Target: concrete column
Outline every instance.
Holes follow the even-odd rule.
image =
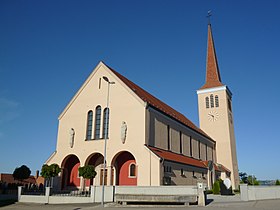
[[[81,191],[85,190],[85,186],[84,179],[81,175],[80,180],[80,191]]]
[[[111,178],[112,168],[113,167],[109,166],[107,168],[107,186],[110,186],[111,184]]]
[[[249,200],[248,191],[248,185],[246,184],[240,184],[240,188],[241,200],[244,201],[248,201]]]
[[[90,188],[90,194],[91,202],[94,203],[95,201],[95,186],[91,185]]]
[[[22,191],[22,186],[18,186],[18,202],[20,202],[21,195]]]
[[[51,187],[46,187],[45,196],[45,204],[48,204],[49,202],[50,191]]]
[[[208,189],[211,190],[212,189],[211,176],[212,175],[211,170],[208,169],[207,174],[207,179]]]
[[[207,200],[206,195],[206,193],[204,184],[202,182],[198,182],[200,183],[197,183],[198,193],[198,206],[205,206],[206,204],[206,198]]]
[[[214,184],[216,180],[216,171],[215,171],[215,168],[213,164],[213,169],[212,169],[212,187]],[[214,164],[214,163],[213,163]]]

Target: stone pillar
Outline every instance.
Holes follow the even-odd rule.
[[[22,191],[22,186],[18,186],[18,202],[20,202],[21,195]]]
[[[79,190],[82,191],[84,191],[86,188],[85,184],[85,180],[81,175],[80,180],[80,186]]]
[[[91,185],[90,188],[90,194],[91,202],[94,203],[95,201],[95,186]]]
[[[248,201],[249,200],[248,191],[248,185],[246,184],[240,184],[240,188],[241,200],[244,201]]]
[[[211,181],[212,179],[211,178],[212,174],[211,170],[208,169],[207,174],[207,179],[208,189],[211,190],[212,189],[212,185]]]
[[[198,182],[200,183],[197,183],[198,195],[198,206],[205,206],[206,204],[206,200],[207,200],[205,188],[204,184],[202,182]]]
[[[45,196],[45,204],[48,204],[49,202],[50,191],[51,187],[46,187]]]

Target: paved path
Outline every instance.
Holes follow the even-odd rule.
[[[182,206],[173,206],[172,209],[177,210],[187,209],[192,210],[224,210],[222,209],[231,210],[280,210],[280,199],[276,200],[270,200],[254,201],[246,202],[240,201],[240,197],[236,196],[231,197],[217,196],[208,196],[209,199],[215,199],[205,207],[189,206],[188,207]],[[65,205],[61,204],[57,205],[47,204],[49,205],[39,204],[17,203],[2,207],[1,206],[1,210],[91,210],[89,209],[98,210],[118,210],[122,209],[127,210],[135,210],[139,209],[144,210],[150,210],[154,209],[161,210],[171,210],[170,206],[161,206],[153,207],[141,206],[133,207],[128,205],[127,207],[117,206],[113,206],[109,205],[105,208],[103,208],[98,204],[69,204]]]
[[[211,201],[214,201],[214,203],[228,203],[237,202],[241,202],[241,198],[240,194],[239,194],[232,196],[227,196],[215,195],[209,194],[211,195],[207,195],[207,199]]]

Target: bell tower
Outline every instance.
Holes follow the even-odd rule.
[[[238,167],[236,149],[236,144],[234,132],[234,126],[232,104],[232,94],[228,87],[222,83],[219,69],[216,55],[212,33],[211,25],[209,22],[208,27],[208,40],[207,53],[206,76],[205,84],[197,91],[198,99],[199,116],[200,128],[208,134],[212,138],[216,141],[216,152],[217,162],[223,165],[231,171],[231,177],[232,185],[233,189],[238,189],[239,181]]]

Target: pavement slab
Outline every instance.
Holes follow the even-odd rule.
[[[115,206],[110,204],[103,207],[99,204],[50,204],[44,205],[46,204],[19,203],[16,203],[9,205],[1,207],[1,210],[88,210],[92,209],[97,210],[118,210],[122,209],[127,210],[133,210],[137,209],[146,210],[150,210],[154,209],[161,210],[168,210],[172,209],[177,210],[187,209],[194,210],[224,210],[222,209],[231,210],[280,210],[280,199],[274,200],[267,200],[251,201],[245,202],[237,199],[239,197],[232,197],[230,200],[229,198],[223,199],[223,197],[211,197],[211,196],[207,198],[210,198],[214,200],[205,207],[177,205],[173,206],[167,205],[169,206],[146,206],[142,205],[132,206],[129,205],[125,206],[119,206],[121,205]]]

